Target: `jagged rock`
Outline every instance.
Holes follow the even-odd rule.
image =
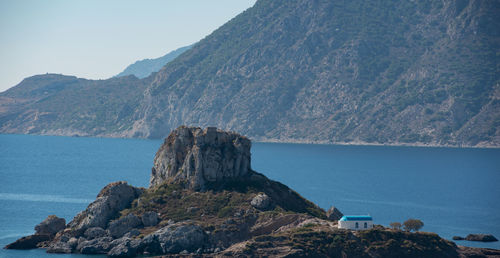
[[[452,239],[455,240],[459,240],[457,241],[464,240],[465,240],[465,238],[460,236],[453,236]]]
[[[178,223],[176,224],[170,225],[158,230],[147,236],[142,241],[142,245],[144,246],[144,250],[152,254],[159,254],[178,253],[184,250],[192,252],[203,246],[207,238],[201,227],[197,225],[183,225]]]
[[[77,248],[76,249],[80,251],[83,254],[104,254],[108,252],[110,248],[110,245],[113,240],[111,237],[100,237],[102,238],[97,238],[92,240],[84,241],[78,244]]]
[[[492,235],[490,234],[470,234],[465,237],[465,240],[470,241],[490,242],[494,242],[499,240]]]
[[[251,143],[249,139],[245,137],[235,133],[220,131],[213,127],[209,127],[204,130],[197,127],[186,127],[182,126],[171,132],[156,154],[150,182],[151,186],[158,185],[166,181],[171,181],[188,182],[187,188],[197,190],[201,190],[205,189],[207,183],[212,183],[219,182],[225,179],[240,177],[247,174],[250,170],[250,149]]]
[[[84,232],[84,236],[89,240],[91,240],[97,238],[103,237],[108,235],[108,233],[103,228],[97,227],[91,227],[93,228],[89,228]]]
[[[29,236],[23,237],[10,244],[6,246],[5,245],[5,249],[24,249],[22,250],[28,249],[32,249],[37,248],[37,244],[41,242],[52,240],[50,235],[43,235],[35,234]]]
[[[271,201],[270,197],[264,193],[258,193],[251,201],[251,205],[256,208],[262,210],[269,208]]]
[[[66,222],[64,218],[60,218],[54,215],[49,215],[46,219],[39,224],[35,226],[35,229],[36,233],[34,234],[43,235],[54,235],[58,232],[64,229],[66,225]]]
[[[123,181],[112,183],[103,188],[98,195],[96,200],[89,205],[86,210],[78,214],[68,225],[68,227],[75,231],[77,236],[83,234],[85,230],[91,227],[97,227],[106,228],[109,221],[117,216],[119,212],[129,206],[132,201],[139,196],[142,190],[129,185]]]
[[[133,214],[128,214],[127,216],[111,222],[108,227],[108,230],[110,234],[113,238],[117,238],[121,237],[130,230],[139,226],[142,224],[141,220],[136,216]]]
[[[326,213],[326,215],[329,220],[336,221],[342,218],[343,215],[342,212],[335,207],[333,206],[331,206]]]
[[[145,227],[156,226],[158,223],[158,215],[156,212],[150,211],[149,212],[145,212],[142,216],[141,219],[144,226]]]

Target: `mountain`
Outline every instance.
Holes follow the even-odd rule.
[[[159,71],[164,65],[173,60],[178,56],[190,49],[192,45],[188,46],[182,47],[170,52],[163,56],[158,58],[152,59],[145,59],[137,61],[133,64],[126,67],[126,69],[114,77],[119,77],[129,75],[133,75],[137,77],[142,79],[147,77],[153,73]]]
[[[500,146],[500,36],[499,1],[460,0],[428,1],[354,1],[258,0],[255,5],[225,24],[154,74],[138,83],[145,86],[138,101],[134,100],[129,106],[133,107],[124,119],[115,120],[122,126],[116,128],[99,122],[99,134],[87,129],[82,132],[91,135],[160,138],[179,125],[214,126],[228,130],[234,130],[261,141],[336,143],[353,143],[459,146]],[[44,112],[36,102],[8,110],[23,110],[33,118],[20,121],[6,118],[6,112],[0,114],[0,132],[25,132],[25,128],[31,126],[39,133],[52,133],[56,130],[80,130],[80,123],[88,123],[78,116],[60,126],[36,117],[33,113]],[[115,113],[122,107],[103,104],[106,111]],[[0,107],[11,106],[4,99]]]

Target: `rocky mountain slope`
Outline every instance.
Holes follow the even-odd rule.
[[[355,232],[337,228],[337,221],[343,214],[333,207],[326,212],[283,184],[270,180],[263,175],[252,170],[250,166],[250,141],[245,136],[212,128],[180,127],[171,133],[156,154],[151,179],[151,186],[147,189],[133,187],[124,182],[111,183],[101,190],[95,201],[66,224],[64,220],[52,215],[35,227],[36,234],[19,239],[5,248],[16,249],[47,248],[47,252],[62,253],[104,254],[113,257],[132,257],[138,255],[156,255],[210,257],[233,256],[244,257],[267,256],[290,257],[484,257],[500,255],[498,250],[457,247],[453,242],[442,239],[437,234],[420,232],[414,233],[392,230],[379,226],[369,230]]]
[[[188,46],[182,47],[170,52],[163,56],[158,58],[150,59],[145,59],[137,61],[133,64],[126,67],[126,69],[114,77],[120,77],[128,75],[133,75],[140,79],[145,78],[151,75],[152,73],[157,72],[165,65],[169,62],[173,60],[178,56],[188,50],[193,46],[192,45]]]
[[[95,129],[81,128],[88,116],[79,114],[57,124],[36,113],[49,113],[43,105],[36,103],[12,106],[13,99],[5,97],[10,90],[0,94],[0,117],[0,132],[24,132],[53,133],[78,131],[87,135],[161,138],[178,125],[212,126],[241,132],[256,140],[263,141],[473,146],[500,146],[500,36],[499,1],[460,0],[426,1],[355,1],[259,0],[256,4],[218,29],[141,83],[140,100],[128,102],[127,107],[132,107],[125,118],[117,117],[118,127],[104,124],[114,120],[98,122]],[[102,104],[106,112],[118,113],[122,106]],[[24,119],[17,119],[13,112],[24,113]],[[70,107],[77,110],[83,102]]]

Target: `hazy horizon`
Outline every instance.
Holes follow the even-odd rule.
[[[167,1],[150,1],[146,2],[134,1],[68,1],[57,0],[46,2],[31,0],[12,1],[0,0],[0,35],[3,41],[0,53],[0,93],[16,85],[27,77],[39,74],[52,73],[70,75],[90,79],[107,79],[121,72],[129,65],[138,60],[160,57],[173,50],[197,42],[234,17],[254,4],[256,0],[232,1],[228,0],[210,1],[193,0],[177,2]]]

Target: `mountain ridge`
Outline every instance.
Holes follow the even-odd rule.
[[[188,45],[190,46],[181,47],[172,51],[171,51],[163,56],[156,58],[150,58],[139,60],[127,66],[123,71],[113,77],[119,77],[129,75],[133,75],[140,79],[146,78],[152,74],[152,73],[157,72],[165,65],[186,51],[190,49],[193,45]]]
[[[258,0],[256,4],[225,24],[157,72],[141,81],[136,97],[128,103],[129,111],[124,118],[113,117],[122,127],[103,126],[99,132],[80,130],[82,135],[97,136],[162,138],[171,130],[182,124],[190,126],[213,126],[228,130],[239,131],[257,141],[390,145],[500,147],[500,57],[496,54],[500,48],[499,21],[494,14],[500,10],[500,1],[447,1],[395,2],[374,1],[327,2],[319,1],[276,1]],[[51,123],[38,125],[39,120],[27,119],[15,123],[0,112],[0,132],[25,132],[28,125],[38,128],[34,133],[52,133],[47,126],[59,130],[64,129]],[[74,122],[66,121],[64,130],[79,130],[78,123],[89,123],[75,118]],[[110,111],[121,107],[105,106]],[[30,109],[38,108],[36,104],[31,104]]]

